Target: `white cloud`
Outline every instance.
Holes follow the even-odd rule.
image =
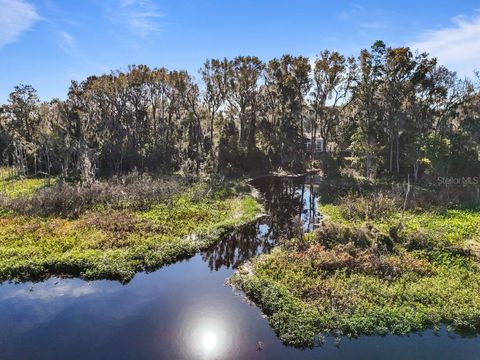
[[[94,294],[96,291],[95,287],[90,283],[82,283],[78,284],[71,282],[61,282],[57,285],[52,286],[52,281],[48,281],[48,282],[25,286],[26,285],[18,285],[16,290],[12,291],[8,291],[0,297],[3,300],[13,298],[35,300],[50,300],[54,298],[63,297],[67,298],[71,297],[75,298],[87,295]]]
[[[119,0],[120,7],[122,8],[130,6],[134,4],[138,0]]]
[[[0,0],[0,48],[6,44],[16,42],[22,33],[31,29],[34,23],[41,19],[40,15],[36,11],[35,7],[29,3],[23,0]]]
[[[389,21],[382,12],[378,11],[374,11],[368,10],[362,6],[358,4],[353,4],[350,8],[342,10],[337,16],[338,19],[344,22],[348,22],[351,25],[361,30],[358,31],[371,30],[377,30],[386,29]]]
[[[76,39],[70,34],[68,32],[62,31],[60,34],[60,38],[59,45],[62,50],[66,53],[71,55],[76,53],[78,52],[76,43]]]
[[[92,55],[83,51],[81,47],[82,44],[77,42],[77,39],[70,33],[64,30],[58,32],[57,39],[57,44],[61,50],[75,61],[75,66],[67,66],[68,71],[72,79],[78,80],[82,80],[91,74],[92,68],[103,73],[107,73],[110,71],[111,67],[101,63],[92,60]]]
[[[480,15],[476,15],[471,17],[462,16],[458,16],[452,19],[453,25],[442,29],[428,31],[420,35],[418,39],[410,44],[411,49],[418,49],[421,51],[425,51],[438,58],[440,63],[446,66],[451,70],[457,71],[460,76],[471,76],[474,70],[480,69]]]
[[[162,28],[159,19],[164,17],[166,15],[159,11],[158,7],[150,0],[119,0],[119,12],[121,17],[136,35],[143,37],[160,32]]]

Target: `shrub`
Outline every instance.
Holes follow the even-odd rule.
[[[312,246],[303,253],[296,253],[294,256],[301,262],[307,261],[314,271],[318,271],[332,273],[342,269],[346,273],[358,273],[370,275],[374,275],[390,279],[398,276],[407,272],[411,272],[424,275],[430,272],[430,267],[427,261],[419,259],[407,254],[397,255],[383,255],[374,248],[360,249],[356,247],[351,243],[345,244],[340,244],[335,246],[330,250],[318,244]]]
[[[401,197],[396,194],[391,194],[383,192],[377,192],[364,196],[356,196],[351,193],[340,199],[340,206],[342,214],[346,219],[356,220],[357,219],[369,220],[386,218],[394,212],[400,210],[402,205]]]
[[[39,189],[31,195],[18,197],[13,199],[0,195],[0,210],[11,210],[22,215],[42,216],[59,215],[65,217],[77,217],[83,212],[96,206],[116,208],[133,208],[139,210],[143,210],[154,204],[170,197],[181,190],[179,182],[172,178],[156,180],[148,176],[131,175],[106,181],[96,182],[88,186],[81,186],[77,184],[59,183],[55,186]]]
[[[328,221],[323,223],[323,225],[317,229],[314,236],[317,242],[330,249],[337,244],[344,244],[351,243],[360,248],[366,248],[371,246],[375,243],[376,235],[367,227],[355,227],[344,225],[339,225],[332,222]]]

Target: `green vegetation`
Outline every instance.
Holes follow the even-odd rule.
[[[362,197],[353,198],[349,197],[344,199],[336,204],[326,204],[321,206],[321,211],[327,219],[340,225],[360,227],[365,223],[365,219],[368,219],[368,224],[382,233],[392,235],[397,239],[407,239],[412,242],[422,242],[430,244],[430,248],[437,247],[458,247],[477,253],[480,248],[480,210],[473,208],[456,208],[430,207],[424,210],[414,209],[406,210],[403,214],[395,208],[395,200],[383,197],[374,201],[369,201]],[[376,206],[372,203],[381,204],[376,210],[371,210]],[[366,208],[376,213],[368,215]]]
[[[128,208],[113,208],[102,205],[82,213],[78,218],[62,218],[56,215],[45,217],[21,215],[11,212],[0,215],[0,280],[16,280],[39,279],[53,275],[73,275],[88,279],[110,278],[126,282],[132,278],[136,272],[152,270],[194,253],[213,244],[226,229],[251,220],[255,217],[259,209],[256,201],[249,196],[222,191],[209,191],[204,185],[195,185],[143,210]]]
[[[33,178],[20,178],[22,179],[13,180],[6,182],[2,187],[1,192],[7,196],[13,198],[32,194],[36,190],[43,187],[47,184],[47,180],[43,179]]]
[[[442,323],[449,329],[463,333],[476,333],[480,331],[480,273],[476,250],[480,243],[480,211],[473,209],[432,209],[395,211],[395,199],[385,196],[377,197],[369,196],[350,196],[334,203],[320,206],[325,218],[323,225],[314,232],[286,241],[270,254],[259,256],[243,266],[230,281],[242,288],[250,299],[260,307],[268,318],[271,325],[286,344],[304,347],[313,345],[322,339],[322,335],[351,336],[394,333],[403,334],[428,328],[438,329]]]
[[[21,177],[11,172],[11,168],[5,167],[0,167],[0,193],[8,197],[13,198],[30,195],[34,193],[36,189],[37,190],[47,185],[50,182],[46,179]]]

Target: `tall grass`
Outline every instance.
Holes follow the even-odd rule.
[[[22,183],[18,183],[17,196],[13,196],[9,193],[0,194],[0,209],[4,211],[12,211],[18,214],[36,216],[43,216],[58,215],[64,217],[77,217],[83,212],[94,207],[123,209],[128,208],[143,210],[155,203],[165,200],[181,190],[181,183],[174,178],[157,179],[144,175],[132,175],[94,183],[86,187],[78,184],[63,183],[59,182],[51,186],[40,186],[32,189],[32,181],[41,179],[29,179],[24,182],[25,187],[21,187]]]

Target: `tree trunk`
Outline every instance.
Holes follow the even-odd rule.
[[[396,174],[398,175],[400,173],[400,169],[399,156],[400,155],[399,150],[399,136],[397,131],[396,138]]]
[[[212,112],[210,122],[210,136],[211,150],[213,154],[214,145],[213,134],[214,119],[216,113]]]
[[[414,169],[414,182],[417,182],[418,178],[419,164],[418,159],[416,162],[415,160]]]
[[[394,147],[393,143],[392,136],[390,136],[389,149],[389,171],[391,175],[393,172],[393,147]]]

